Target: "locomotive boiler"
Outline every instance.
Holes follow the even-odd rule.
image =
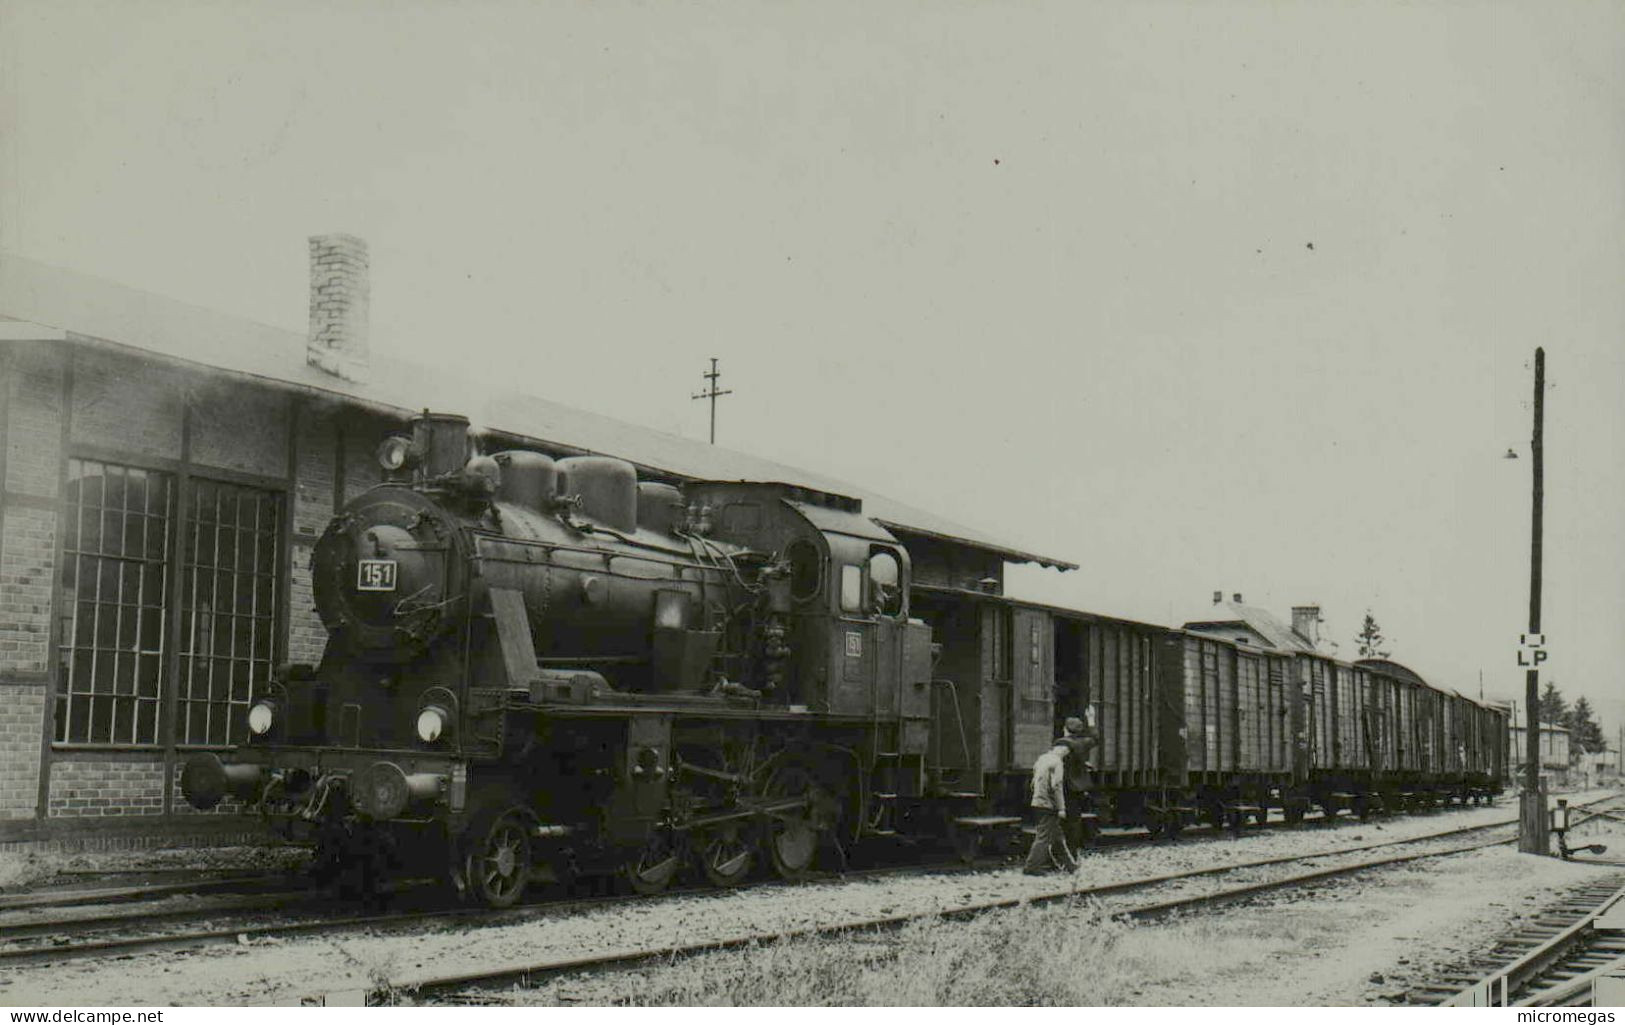
[[[930,630],[908,618],[908,555],[892,535],[860,514],[857,501],[781,483],[640,483],[630,463],[594,456],[553,459],[527,450],[476,454],[464,417],[425,414],[378,452],[391,479],[351,501],[331,522],[311,556],[312,588],[329,639],[320,665],[284,667],[247,709],[250,741],[229,756],[198,754],[183,768],[182,791],[200,809],[230,797],[257,808],[288,835],[313,839],[331,867],[446,870],[460,887],[490,905],[511,904],[531,879],[618,868],[637,890],[658,890],[690,862],[718,886],[737,883],[761,857],[786,878],[806,873],[819,846],[873,828],[887,810],[867,794],[921,793],[930,704]]]

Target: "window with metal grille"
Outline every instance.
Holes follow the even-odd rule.
[[[61,620],[58,653],[62,683],[56,700],[55,739],[58,743],[149,745],[159,743],[158,724],[166,665],[167,577],[175,488],[170,474],[91,460],[70,459],[64,513]]]
[[[245,709],[255,688],[268,681],[274,659],[279,579],[278,551],[282,510],[281,495],[257,488],[193,478],[189,487],[185,533],[182,546],[182,597],[179,653],[177,743],[185,745],[226,745],[244,740]]]

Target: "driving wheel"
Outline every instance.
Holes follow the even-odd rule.
[[[529,880],[532,850],[531,839],[534,823],[529,812],[522,808],[512,807],[498,814],[478,821],[470,832],[465,863],[465,876],[472,896],[485,905],[495,908],[509,907],[518,901]]]
[[[624,872],[630,886],[637,894],[650,895],[661,892],[671,883],[681,863],[677,850],[666,832],[657,832],[650,836],[638,853],[625,863]]]
[[[706,832],[696,839],[696,857],[703,875],[712,885],[725,888],[739,885],[745,881],[754,865],[756,856],[754,846],[742,838],[740,825],[736,823],[728,823]]]
[[[815,862],[821,832],[833,825],[838,809],[835,800],[803,766],[790,764],[775,771],[766,788],[768,801],[800,797],[805,801],[803,806],[772,813],[764,830],[764,845],[775,873],[785,880],[798,880],[806,877]]]

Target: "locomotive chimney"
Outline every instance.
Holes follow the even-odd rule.
[[[352,381],[359,381],[366,371],[369,355],[369,315],[370,293],[368,248],[364,240],[346,234],[317,235],[309,238],[310,270],[309,331],[307,342],[307,363],[330,374]]]
[[[1292,607],[1292,631],[1314,648],[1318,648],[1320,615],[1321,610],[1318,605]]]
[[[1243,604],[1243,597],[1241,593],[1234,593],[1233,596],[1233,602],[1238,605]]]
[[[1223,591],[1213,591],[1213,604],[1218,605],[1222,603],[1223,597]]]

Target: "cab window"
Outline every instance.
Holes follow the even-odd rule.
[[[822,558],[816,545],[804,539],[798,539],[787,546],[785,554],[790,566],[790,587],[792,598],[798,601],[807,601],[819,593],[822,575]]]
[[[840,607],[843,612],[861,612],[863,608],[862,568],[855,565],[842,565],[841,573]]]
[[[903,594],[900,563],[895,553],[885,549],[877,549],[871,554],[868,567],[869,589],[868,611],[872,614],[894,617],[903,612]]]

